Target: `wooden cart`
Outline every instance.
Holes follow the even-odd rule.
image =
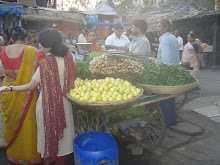
[[[139,99],[132,103],[129,107],[133,107],[144,106],[148,109],[149,113],[147,113],[147,115],[138,116],[143,120],[144,120],[145,135],[143,139],[139,140],[138,140],[132,136],[131,136],[124,134],[122,135],[128,139],[133,142],[135,141],[140,146],[146,149],[151,150],[163,142],[164,138],[165,138],[166,128],[162,112],[159,104],[161,100],[165,100],[169,98],[175,97],[179,95],[173,95],[157,94],[155,95],[142,95]],[[92,111],[84,106],[83,107],[79,105],[74,102],[72,102],[72,103],[74,107],[74,115],[75,129],[77,133],[77,134],[81,134],[85,132],[94,131],[101,131],[106,132],[110,134],[112,134],[113,128],[111,128],[118,124],[116,123],[109,122],[108,114],[119,111],[116,107],[110,111],[106,111],[103,109],[105,108],[94,111]]]

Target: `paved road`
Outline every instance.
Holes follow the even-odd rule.
[[[154,152],[161,159],[159,164],[164,165],[220,165],[220,159],[219,155],[220,151],[220,124],[201,114],[194,111],[193,110],[202,108],[204,110],[206,109],[210,111],[210,107],[213,108],[220,109],[220,107],[216,106],[214,103],[220,100],[220,70],[213,71],[207,70],[203,70],[205,71],[200,71],[199,75],[200,83],[200,90],[196,90],[192,91],[189,95],[188,101],[182,108],[179,112],[179,114],[183,119],[183,120],[193,124],[200,127],[204,130],[203,134],[191,137],[191,139],[189,143],[168,151],[161,148],[156,149]]]

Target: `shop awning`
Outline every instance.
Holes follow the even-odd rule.
[[[24,7],[20,5],[14,4],[7,4],[1,3],[0,6],[0,15],[9,15],[16,14],[14,15],[18,16],[26,14],[25,11]]]

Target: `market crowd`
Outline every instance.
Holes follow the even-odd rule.
[[[175,64],[178,65],[189,66],[189,71],[196,79],[199,66],[199,61],[202,60],[202,49],[201,42],[197,40],[194,32],[190,32],[187,36],[188,43],[184,46],[178,30],[175,31],[174,36],[171,32],[172,26],[169,20],[165,19],[160,20],[156,29],[159,36],[159,44],[150,43],[145,34],[147,30],[147,23],[142,19],[137,19],[132,22],[131,28],[124,34],[124,27],[120,22],[115,25],[111,35],[105,40],[104,49],[97,43],[97,34],[95,29],[87,30],[83,28],[80,34],[76,40],[71,32],[65,40],[61,33],[55,29],[45,29],[39,33],[37,43],[23,28],[17,27],[14,29],[9,44],[5,46],[4,38],[0,36],[0,41],[1,76],[4,77],[3,85],[0,89],[1,95],[1,108],[0,137],[1,147],[6,148],[9,162],[16,164],[47,164],[64,165],[68,164],[68,155],[73,154],[73,143],[75,136],[72,106],[65,94],[70,90],[74,88],[74,82],[77,78],[76,74],[77,70],[74,55],[65,44],[88,43],[92,43],[91,47],[91,51],[100,51],[111,50],[131,52],[143,55],[148,63],[151,55],[151,44],[158,47],[157,58],[157,63]],[[160,102],[161,108],[164,115],[165,121],[167,127],[176,124],[177,116],[176,111],[175,98],[171,98]]]

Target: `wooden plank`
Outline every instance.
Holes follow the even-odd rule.
[[[150,99],[147,101],[140,102],[133,105],[132,107],[136,107],[145,105],[158,102],[164,100],[178,96],[180,94],[177,94],[173,95],[163,95],[165,96],[157,95],[160,96],[155,99],[154,98]]]

